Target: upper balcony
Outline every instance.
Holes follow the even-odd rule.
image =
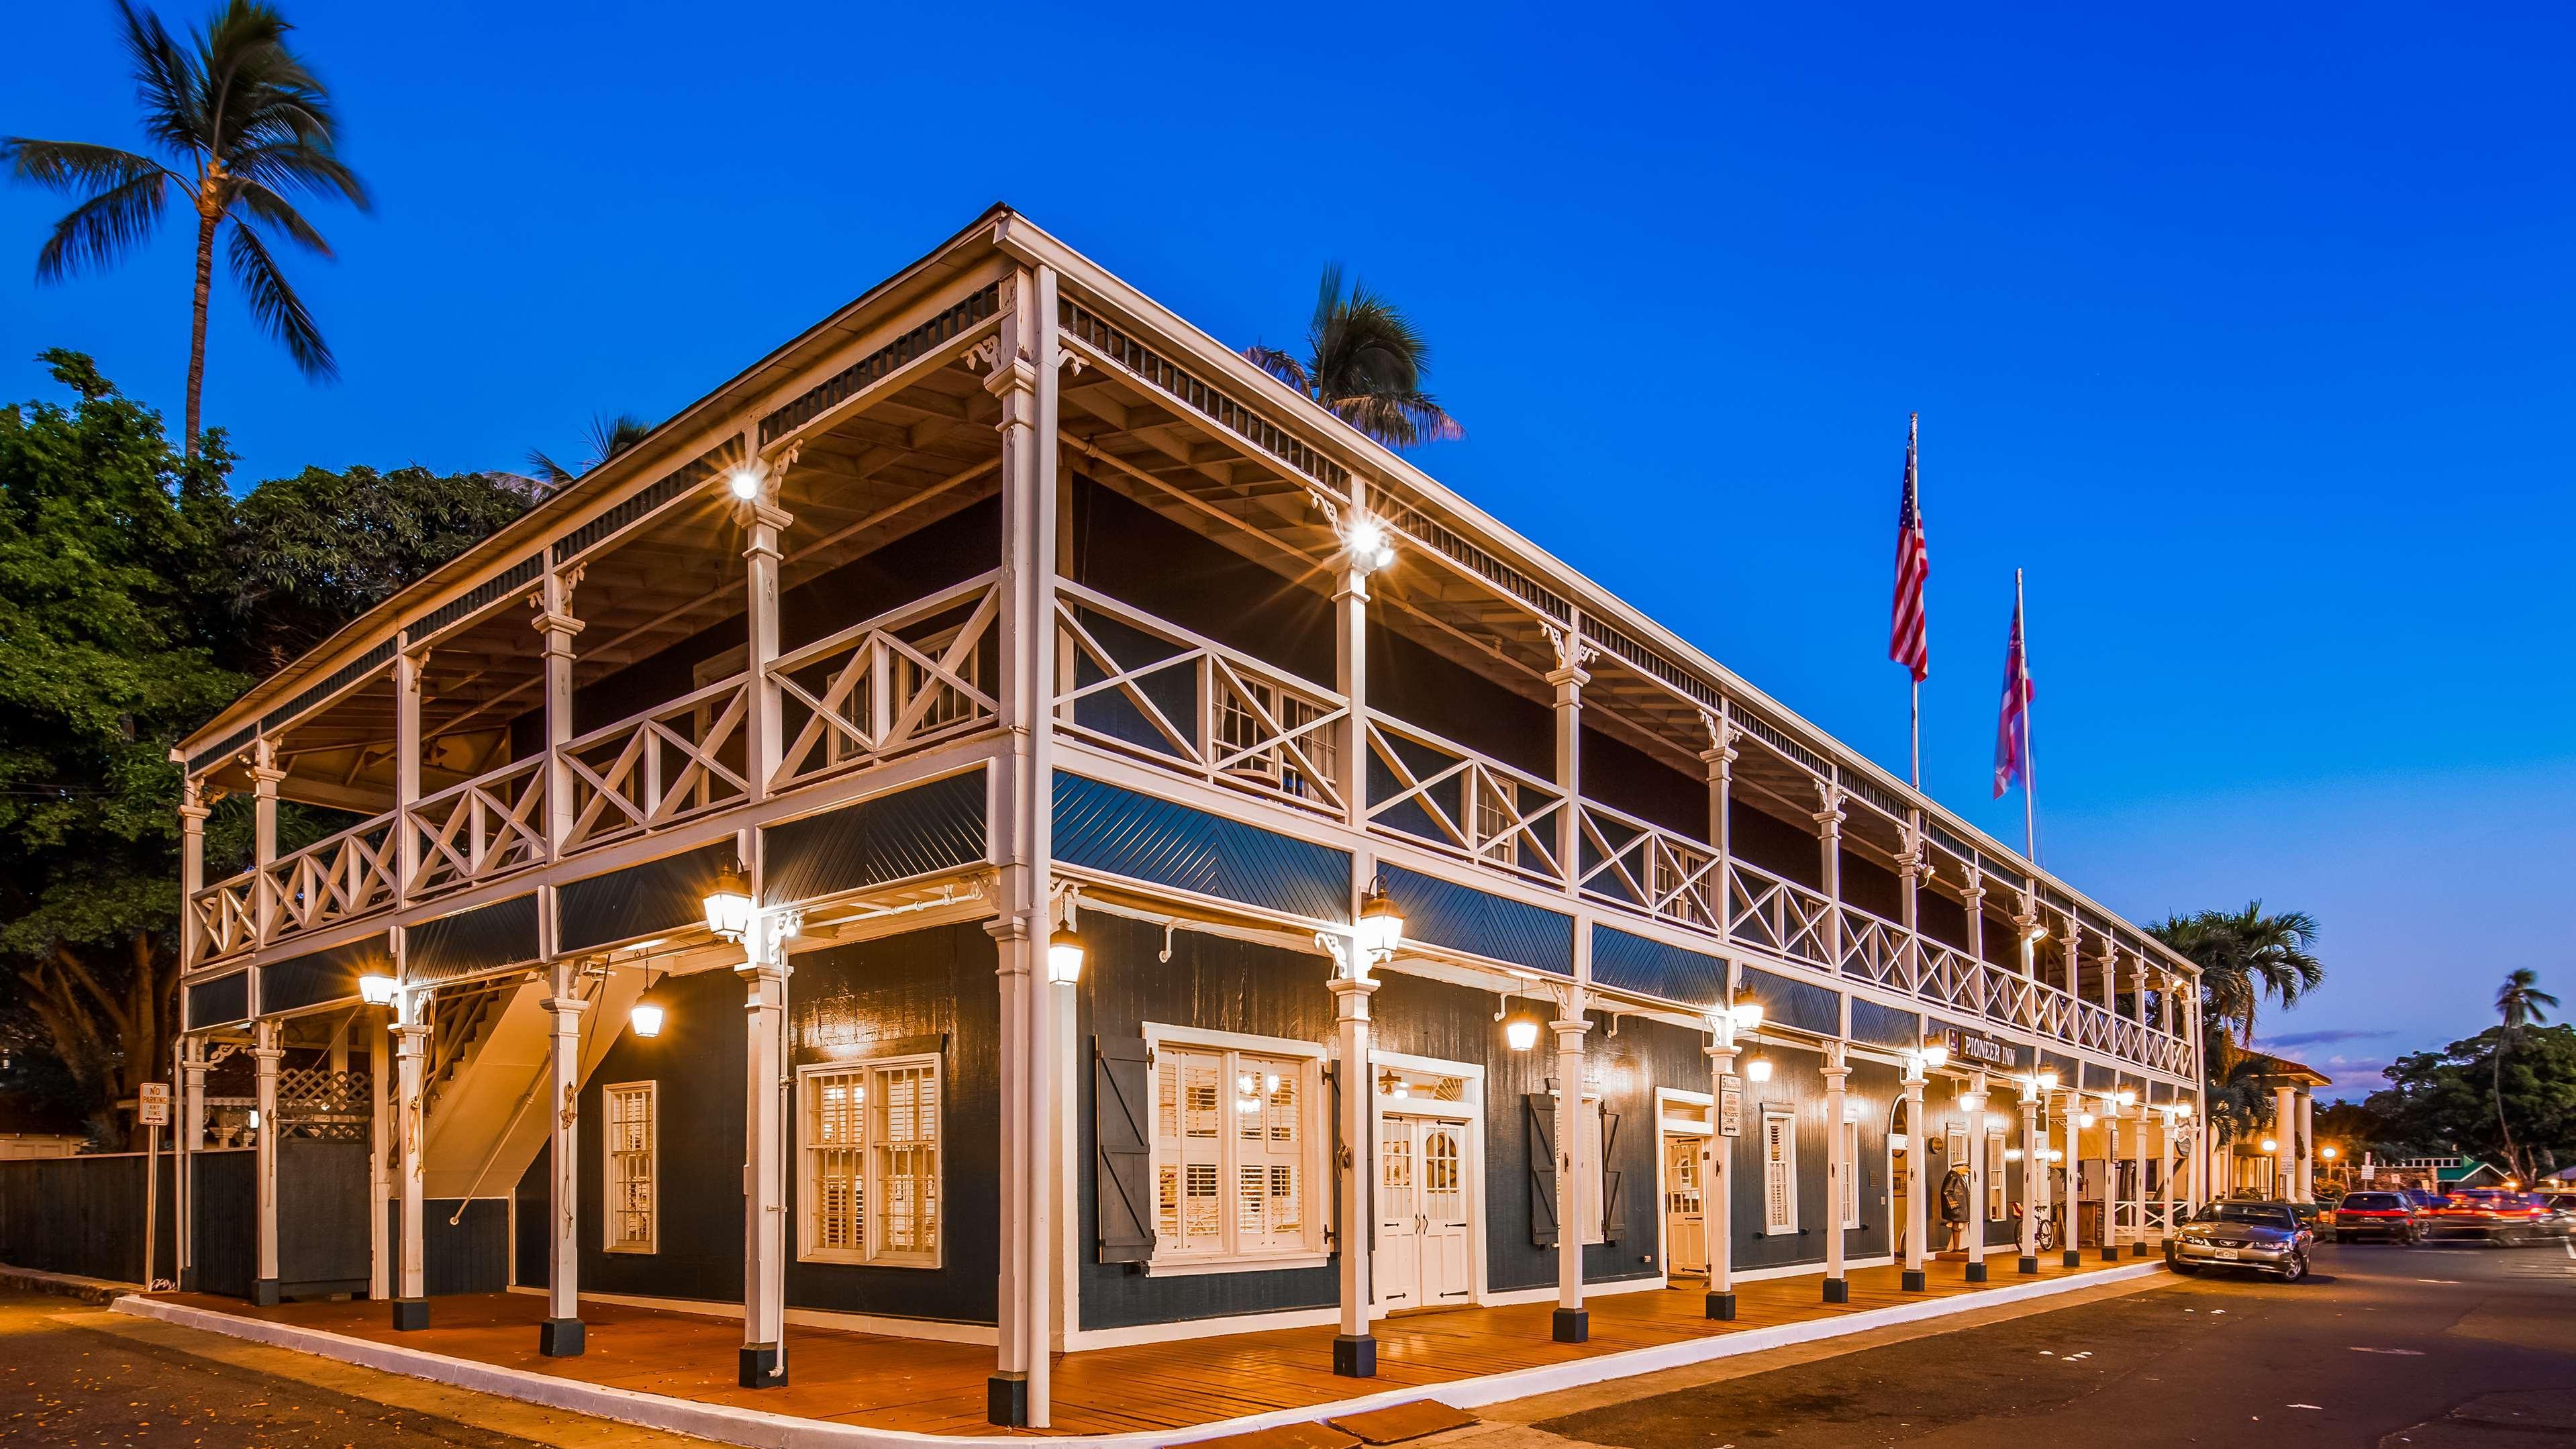
[[[996,748],[1005,719],[1006,560],[1031,541],[1005,539],[995,363],[1034,266],[1054,269],[1061,354],[1050,704],[1072,768],[1086,755],[1216,793],[1277,828],[1381,842],[1523,900],[1554,901],[1794,973],[1820,974],[2158,1071],[2189,1075],[2193,1047],[2171,1010],[2187,964],[1935,807],[1419,474],[1354,435],[1098,269],[1004,214],[819,328],[258,691],[189,746],[191,788],[292,801],[284,844],[189,892],[190,966],[229,962],[571,862],[708,834],[754,812],[772,818],[932,752]],[[1397,540],[1398,563],[1370,580],[1361,707],[1338,687],[1333,594],[1344,528],[1363,515]],[[765,528],[775,531],[776,640],[748,621]],[[1571,659],[1586,671],[1570,750],[1547,676]],[[782,481],[763,515],[729,494],[728,474],[751,465]]]

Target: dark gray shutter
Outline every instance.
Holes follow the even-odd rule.
[[[1556,1158],[1553,1137],[1554,1096],[1545,1092],[1524,1095],[1528,1159],[1531,1235],[1534,1247],[1553,1247],[1559,1239],[1555,1211]]]
[[[1150,1165],[1152,1118],[1149,1047],[1143,1039],[1094,1037],[1095,1190],[1101,1262],[1142,1262],[1151,1258],[1156,1242],[1153,1226],[1153,1185]]]
[[[1620,1114],[1604,1111],[1602,1161],[1604,1174],[1603,1193],[1603,1232],[1606,1243],[1622,1242],[1624,1234],[1624,1172],[1609,1166],[1615,1162]]]

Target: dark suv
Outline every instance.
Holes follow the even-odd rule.
[[[2412,1243],[2420,1240],[2422,1229],[2418,1209],[2407,1194],[2395,1191],[2359,1190],[2347,1194],[2332,1210],[2333,1228],[2336,1241],[2348,1241],[2374,1237],[2397,1243]]]

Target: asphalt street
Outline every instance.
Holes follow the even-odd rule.
[[[2331,1245],[2319,1248],[2312,1277],[2298,1285],[2213,1273],[2122,1296],[1553,1416],[1521,1419],[1549,1437],[1628,1449],[1816,1449],[1900,1445],[1913,1449],[1992,1449],[1996,1446],[2412,1446],[2416,1449],[2531,1449],[2576,1445],[2576,1249],[2554,1242],[2539,1248]]]

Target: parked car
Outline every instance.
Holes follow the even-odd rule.
[[[2454,1191],[2432,1218],[2429,1235],[2438,1238],[2475,1239],[2512,1245],[2567,1234],[2567,1224],[2556,1211],[2532,1194],[2512,1190],[2483,1188]]]
[[[2302,1227],[2308,1229],[2316,1242],[2336,1242],[2335,1221],[2330,1209],[2317,1202],[2288,1202],[2280,1205],[2289,1207],[2297,1217]]]
[[[2534,1195],[2564,1219],[2576,1219],[2576,1187],[2551,1187],[2537,1190]]]
[[[2410,1196],[2400,1191],[2356,1190],[2347,1194],[2332,1210],[2335,1242],[2375,1238],[2397,1243],[2414,1243],[2422,1236],[2421,1213]]]
[[[2230,1201],[2208,1205],[2166,1243],[2166,1262],[2173,1272],[2190,1276],[2210,1267],[2242,1268],[2271,1274],[2294,1283],[2307,1276],[2314,1232],[2302,1223],[2293,1203]]]

